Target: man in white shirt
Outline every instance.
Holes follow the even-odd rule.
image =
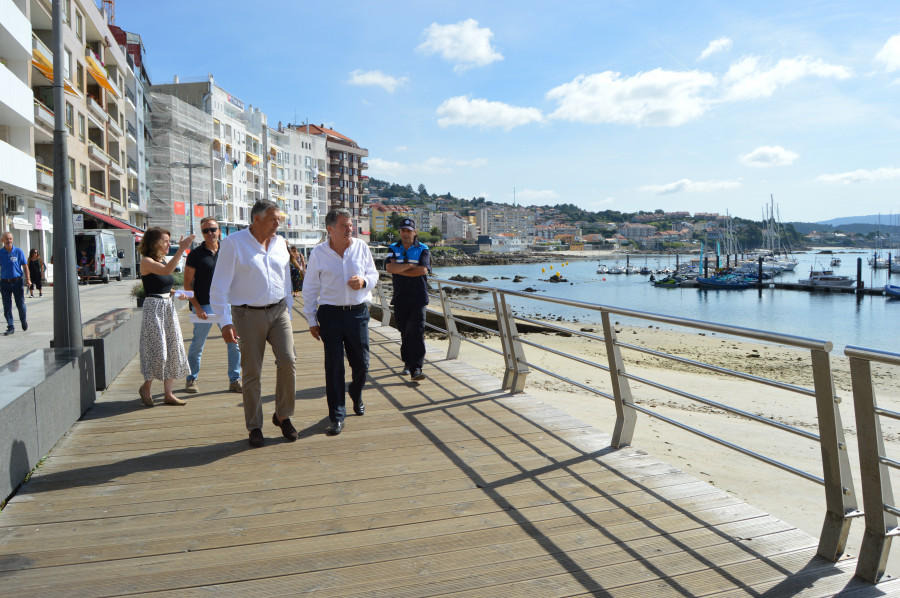
[[[275,394],[275,411],[272,420],[290,443],[299,436],[290,419],[294,412],[295,396],[295,354],[290,314],[293,303],[287,242],[276,234],[279,224],[278,204],[267,200],[258,200],[250,211],[250,227],[232,234],[220,242],[219,255],[210,290],[210,303],[215,314],[222,314],[220,324],[225,342],[236,343],[240,338],[244,413],[251,447],[260,447],[264,444],[260,378],[266,343],[270,344],[275,355],[277,372]]]
[[[328,211],[325,222],[329,237],[327,241],[315,247],[310,254],[303,286],[304,311],[313,337],[323,342],[325,358],[326,390],[330,424],[326,431],[330,435],[340,434],[344,428],[345,408],[345,381],[344,358],[345,353],[351,368],[351,381],[347,390],[353,402],[355,415],[363,416],[366,408],[361,395],[366,378],[369,362],[368,328],[369,314],[367,303],[372,298],[371,290],[377,284],[379,276],[367,244],[353,236],[353,226],[350,212],[344,208]]]

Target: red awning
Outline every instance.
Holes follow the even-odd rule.
[[[114,217],[87,209],[81,207],[81,211],[116,228],[127,230],[129,230],[135,233],[135,241],[141,241],[144,231]]]

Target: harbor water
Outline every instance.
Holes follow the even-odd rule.
[[[900,299],[851,293],[815,292],[779,289],[711,290],[692,288],[659,288],[650,284],[648,275],[596,274],[598,263],[625,265],[626,257],[622,255],[595,260],[573,260],[566,263],[565,253],[557,253],[545,263],[434,268],[435,277],[446,279],[454,275],[479,276],[489,279],[482,285],[520,291],[533,288],[536,296],[555,297],[732,325],[830,341],[834,342],[834,352],[841,352],[846,345],[856,345],[888,351],[900,351]],[[524,316],[586,324],[599,324],[599,317],[588,311],[516,297],[508,299],[517,313]],[[889,280],[887,269],[873,269],[866,263],[872,252],[835,250],[834,256],[841,258],[842,265],[833,267],[835,273],[856,278],[857,258],[862,258],[862,279],[866,288],[881,288]],[[794,271],[778,275],[773,280],[779,282],[795,282],[808,277],[811,268],[829,267],[830,255],[811,252],[793,254],[800,261]],[[645,265],[654,270],[676,265],[674,256],[653,256],[633,255],[629,257],[631,265],[641,267]],[[471,294],[461,301],[491,308],[489,296]],[[558,270],[569,282],[551,283],[548,278]],[[640,323],[623,318],[615,318],[626,326]],[[900,274],[893,274],[890,282],[900,285]],[[516,284],[511,280],[517,275],[524,278]],[[716,263],[712,255],[709,261],[711,269]]]

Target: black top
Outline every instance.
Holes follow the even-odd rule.
[[[210,289],[218,254],[218,252],[214,253],[206,247],[205,242],[200,245],[188,254],[185,265],[194,269],[195,273],[193,281],[193,288],[194,296],[201,306],[210,304]]]
[[[415,276],[393,275],[393,297],[391,303],[395,305],[399,304],[416,306],[427,305],[429,301],[427,275]],[[402,242],[398,241],[390,245],[386,263],[411,264],[424,267],[430,270],[430,253],[427,245],[416,240],[408,250],[403,247]]]
[[[39,259],[35,260],[29,260],[28,263],[29,272],[32,282],[40,282],[42,278],[42,260]]]
[[[169,295],[174,284],[174,279],[173,275],[159,275],[150,273],[142,275],[142,280],[146,296],[153,295],[160,295],[165,297]],[[165,262],[158,262],[163,264]]]

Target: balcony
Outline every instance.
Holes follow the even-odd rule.
[[[89,142],[88,151],[90,157],[97,162],[104,165],[110,165],[110,159],[107,153],[100,148],[99,146],[92,142]]]
[[[111,158],[109,162],[110,169],[111,173],[121,176],[124,175],[124,169],[117,159]]]
[[[129,87],[125,87],[125,96],[127,100],[131,103],[132,107],[135,107],[136,105],[135,95]]]
[[[109,118],[108,123],[110,132],[114,133],[117,137],[121,137],[124,133],[121,127],[117,121],[113,118]]]
[[[44,189],[52,191],[54,186],[54,173],[53,169],[36,163],[36,168],[37,184],[39,189]]]
[[[358,165],[358,168],[361,170],[368,169],[369,166],[368,163],[360,161]]]
[[[130,175],[134,177],[138,177],[138,164],[134,159],[129,157],[127,160],[127,167]]]
[[[97,99],[90,95],[87,95],[87,103],[89,110],[93,116],[100,120],[101,123],[105,123],[109,119],[108,115],[101,105]]]
[[[128,203],[128,209],[134,211],[140,211],[139,198],[137,192],[133,191],[128,191],[127,195]]]
[[[48,107],[38,100],[34,100],[34,119],[35,123],[49,130],[52,135],[55,125],[55,116],[53,111]]]
[[[90,190],[90,200],[91,204],[100,207],[108,208],[112,205],[106,198],[105,192],[91,187]]]

